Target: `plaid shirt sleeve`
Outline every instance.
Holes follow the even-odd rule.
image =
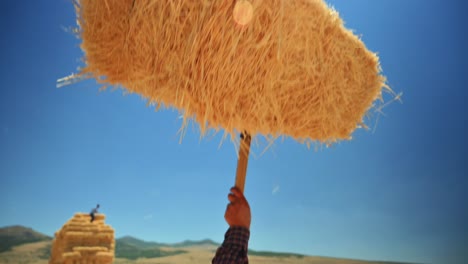
[[[212,264],[248,264],[248,258],[247,254],[248,250],[248,242],[250,234],[249,229],[242,227],[232,227],[227,230],[223,244],[217,249],[216,254],[212,261]]]

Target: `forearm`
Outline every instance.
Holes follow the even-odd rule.
[[[225,238],[223,243],[218,249],[215,256],[212,261],[212,264],[228,264],[235,263],[248,264],[248,258],[247,254],[248,250],[248,242],[250,234],[249,228],[241,227],[232,227],[228,229],[225,235]]]

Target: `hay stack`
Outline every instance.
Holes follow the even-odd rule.
[[[82,213],[77,213],[55,234],[55,238],[53,242],[51,257],[49,261],[50,264],[94,263],[97,264],[109,264],[113,262],[115,245],[114,236],[114,230],[108,225],[104,224],[105,216],[102,214],[97,214],[93,223],[90,223],[90,215]]]
[[[361,40],[344,27],[339,15],[321,0],[251,0],[254,10],[251,22],[242,27],[235,23],[232,15],[236,0],[170,0],[166,1],[146,0],[80,0],[76,7],[85,65],[77,78],[95,78],[105,86],[120,86],[132,93],[137,93],[148,99],[150,103],[177,108],[184,113],[184,126],[187,117],[195,119],[200,126],[202,134],[209,129],[223,129],[234,138],[238,135],[238,131],[247,131],[253,136],[258,134],[274,136],[287,135],[301,141],[315,141],[329,143],[348,138],[359,125],[363,125],[363,117],[375,100],[381,97],[382,88],[386,87],[384,78],[380,73],[378,57],[367,49]]]

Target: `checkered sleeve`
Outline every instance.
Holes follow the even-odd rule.
[[[212,261],[212,264],[248,264],[248,258],[247,254],[248,250],[248,243],[250,232],[248,228],[242,227],[232,227],[227,230],[223,244],[217,249],[216,254]]]

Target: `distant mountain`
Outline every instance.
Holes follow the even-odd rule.
[[[177,248],[185,247],[202,246],[214,246],[218,247],[220,244],[213,241],[209,239],[206,239],[198,241],[186,240],[182,242],[173,244],[169,244],[169,246]]]
[[[149,242],[135,238],[131,236],[125,236],[116,240],[116,243],[122,243],[143,249],[155,247],[170,247],[177,248],[197,246],[219,246],[220,244],[213,241],[214,240],[207,239],[195,241],[193,240],[186,240],[182,242],[176,243],[167,243]]]
[[[124,258],[128,259],[133,260],[140,258],[153,258],[169,256],[187,253],[187,251],[183,250],[168,250],[160,248],[162,247],[168,247],[167,244],[163,244],[154,242],[148,242],[128,236],[124,237],[116,240],[115,255],[118,258]]]
[[[132,246],[137,248],[144,249],[155,247],[160,247],[167,246],[167,244],[154,242],[149,242],[135,238],[131,236],[124,236],[124,237],[116,239],[116,244],[123,244]]]
[[[12,247],[24,244],[43,241],[47,241],[53,239],[48,236],[38,232],[30,228],[17,225],[19,226],[12,226],[0,228],[0,253],[2,252],[9,251]]]

